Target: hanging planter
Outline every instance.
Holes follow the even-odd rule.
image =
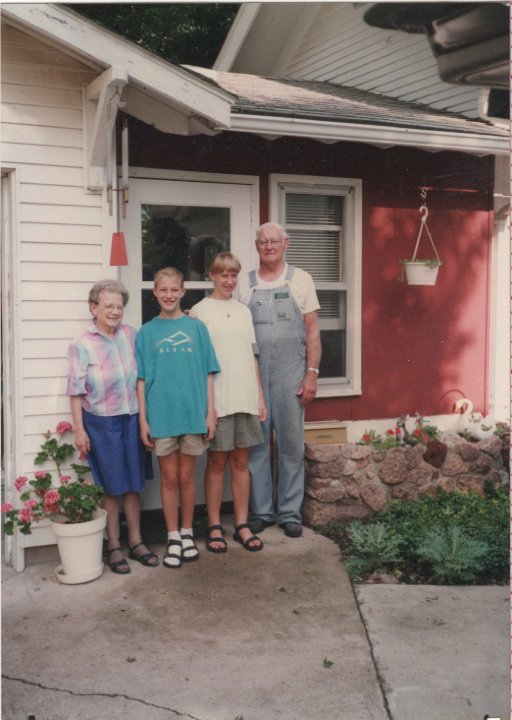
[[[435,259],[431,259],[429,260],[402,260],[401,262],[405,270],[405,274],[406,280],[409,285],[435,285],[437,278],[439,266],[443,263]]]
[[[443,264],[439,256],[435,245],[426,221],[428,216],[428,209],[426,205],[426,189],[422,187],[421,194],[423,203],[419,209],[421,217],[420,227],[413,254],[412,259],[403,259],[399,261],[405,271],[405,277],[409,285],[417,285],[432,286],[436,284],[439,267]],[[429,238],[434,251],[435,257],[427,259],[418,259],[417,254],[422,234],[424,228]],[[403,270],[400,279],[403,280]]]

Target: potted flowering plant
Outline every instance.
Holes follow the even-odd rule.
[[[70,423],[63,421],[58,423],[53,434],[50,430],[43,434],[44,440],[34,461],[37,466],[52,460],[56,468],[59,482],[55,487],[51,472],[43,470],[35,472],[32,480],[23,475],[15,479],[15,485],[21,504],[16,507],[10,503],[5,503],[0,507],[5,516],[3,527],[5,533],[11,536],[16,528],[23,534],[32,534],[32,524],[48,518],[56,536],[62,563],[56,571],[59,580],[66,583],[83,582],[99,577],[103,568],[101,558],[103,531],[106,525],[106,511],[100,508],[103,496],[103,489],[84,477],[90,471],[87,465],[70,464],[78,478],[74,479],[62,473],[62,464],[74,455],[75,449],[71,444],[63,442],[63,436],[73,431]],[[86,542],[91,544],[91,552],[85,551],[79,538],[89,538]],[[76,551],[71,558],[69,548]]]

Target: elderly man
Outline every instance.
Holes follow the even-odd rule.
[[[264,443],[250,449],[249,466],[251,474],[250,527],[253,532],[261,532],[277,520],[288,537],[301,537],[301,508],[304,492],[304,443],[303,438],[304,408],[316,395],[321,349],[317,312],[319,305],[312,277],[307,272],[287,264],[284,256],[290,242],[284,229],[276,223],[265,223],[258,229],[256,243],[261,266],[240,279],[238,296],[251,310],[259,351],[261,381],[267,409],[267,418],[263,425]],[[277,498],[274,508],[270,450],[272,427],[274,431],[277,448]]]

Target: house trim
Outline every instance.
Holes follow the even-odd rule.
[[[261,8],[262,3],[255,3],[243,4],[240,8],[229,30],[227,37],[213,66],[214,70],[229,70],[232,66]]]
[[[13,167],[2,167],[1,203],[2,211],[1,245],[2,257],[2,304],[6,311],[2,313],[2,398],[4,425],[3,429],[4,435],[4,480],[3,484],[4,501],[17,505],[17,499],[14,492],[14,478],[17,468],[21,468],[21,443],[17,440],[23,436],[18,389],[21,385],[20,369],[21,347],[20,326],[21,328],[20,309],[20,288],[18,250],[18,233],[19,223],[17,217],[19,190],[19,170]],[[4,558],[6,562],[13,562],[15,569],[23,569],[24,562],[19,533],[12,537],[4,537]]]
[[[243,114],[232,116],[229,131],[259,134],[263,136],[269,136],[273,139],[282,136],[306,137],[322,141],[341,141],[366,143],[383,148],[395,146],[416,147],[433,152],[448,151],[463,152],[479,156],[492,155],[510,155],[509,138],[492,136],[476,133],[462,133],[433,130],[413,129],[409,127],[391,127],[350,123],[339,123],[324,121]]]

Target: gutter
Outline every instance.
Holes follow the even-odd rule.
[[[508,136],[500,137],[477,133],[462,133],[443,131],[425,130],[403,127],[333,122],[243,114],[232,115],[229,127],[217,129],[233,132],[255,133],[262,136],[267,135],[273,139],[280,136],[305,137],[327,142],[345,141],[366,143],[385,148],[395,146],[414,147],[432,152],[450,151],[463,152],[479,156],[493,155],[508,156],[510,151],[510,140]]]

